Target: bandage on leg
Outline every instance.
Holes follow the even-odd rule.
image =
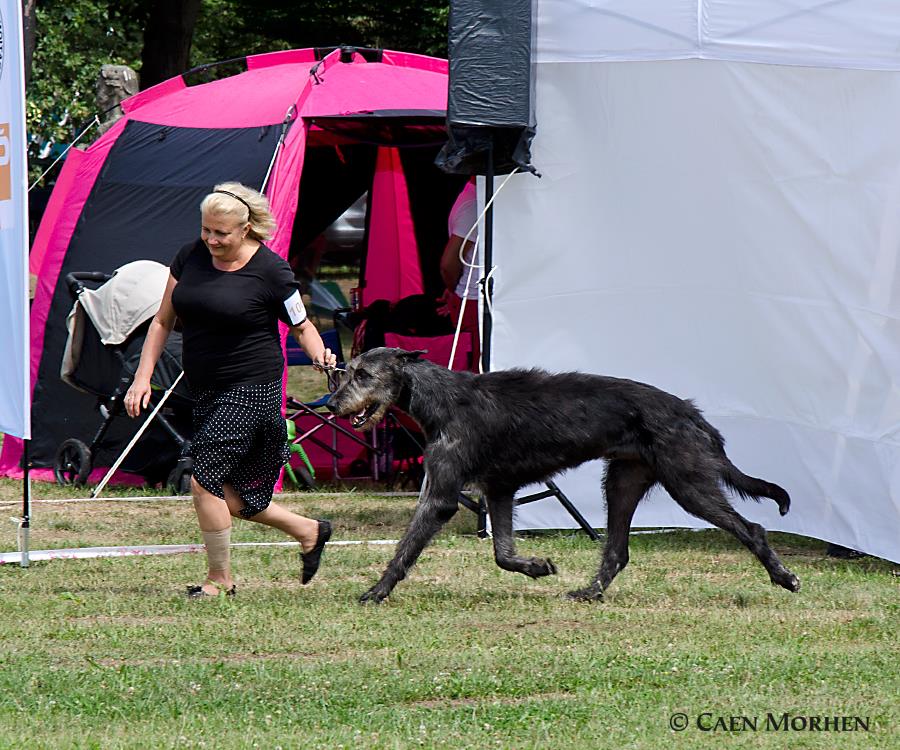
[[[209,571],[230,571],[230,549],[231,527],[218,531],[202,531],[202,535],[207,553]]]

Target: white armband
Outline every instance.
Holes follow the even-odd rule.
[[[292,326],[298,325],[306,320],[307,314],[304,304],[303,304],[299,290],[297,290],[288,298],[283,302]]]

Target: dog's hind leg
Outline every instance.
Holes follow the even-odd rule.
[[[768,544],[766,531],[763,527],[744,518],[730,506],[719,484],[715,479],[696,473],[689,478],[678,476],[662,483],[671,496],[688,512],[707,521],[712,524],[731,533],[755,555],[768,572],[773,583],[793,592],[800,591],[800,580],[786,568]]]
[[[615,576],[627,565],[629,558],[629,537],[632,518],[639,502],[657,481],[652,468],[641,460],[614,459],[608,462],[604,483],[607,506],[607,538],[598,573],[587,587],[569,592],[568,598],[585,601],[602,599],[604,590],[609,586]]]
[[[486,499],[491,522],[495,560],[498,566],[505,570],[521,573],[533,578],[554,574],[558,571],[551,560],[533,557],[523,557],[516,554],[512,520],[514,501],[512,493],[488,491]]]
[[[416,561],[424,548],[441,528],[458,510],[457,500],[459,492],[459,487],[435,481],[430,476],[426,481],[426,488],[416,507],[413,518],[405,534],[397,546],[395,554],[378,583],[360,597],[360,603],[374,602],[379,603],[389,595],[398,582],[405,578],[408,570]]]

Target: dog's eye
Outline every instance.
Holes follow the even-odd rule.
[[[364,381],[371,379],[371,374],[367,371],[363,369],[359,369],[354,372],[353,378],[357,380]]]

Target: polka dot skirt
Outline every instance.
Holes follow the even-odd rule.
[[[266,509],[271,502],[273,490],[281,469],[290,456],[284,419],[281,412],[282,396],[281,379],[267,384],[243,386],[225,390],[204,389],[194,392],[195,402],[193,413],[194,437],[186,454],[193,458],[193,478],[211,494],[224,499],[223,484],[227,483],[233,486],[245,504],[239,513],[246,519]]]

